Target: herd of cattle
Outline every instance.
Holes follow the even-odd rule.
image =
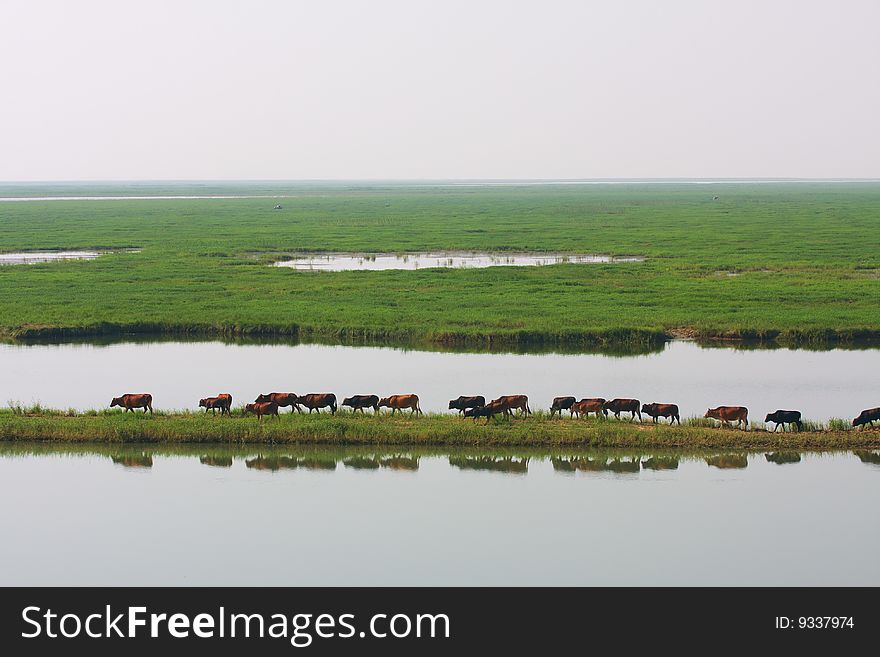
[[[642,421],[642,413],[651,418],[655,424],[659,418],[667,418],[670,424],[680,423],[679,407],[675,404],[663,403],[641,404],[638,399],[617,398],[609,400],[602,398],[586,398],[579,400],[572,396],[553,398],[549,416],[560,415],[567,410],[571,417],[586,417],[591,413],[607,417],[610,411],[618,420],[621,413],[629,412],[632,420]],[[280,408],[291,407],[291,412],[303,412],[303,408],[320,413],[320,409],[327,408],[334,414],[337,410],[337,396],[332,393],[313,393],[301,396],[294,393],[273,393],[259,395],[254,402],[245,405],[244,412],[254,414],[260,419],[265,415],[278,415]],[[528,397],[524,395],[506,395],[487,402],[484,396],[461,396],[449,402],[448,409],[457,411],[466,418],[486,418],[486,424],[495,416],[513,417],[517,411],[522,416],[531,415]],[[369,407],[377,414],[380,408],[390,408],[392,414],[409,410],[411,414],[422,414],[417,394],[402,394],[381,398],[376,395],[356,395],[344,399],[342,405],[363,413]],[[748,430],[748,408],[741,406],[720,406],[706,411],[703,417],[717,420],[726,425],[732,423]],[[152,394],[126,394],[112,399],[110,408],[118,406],[128,411],[141,408],[152,413]],[[765,416],[765,423],[774,423],[773,431],[793,426],[802,429],[801,412],[796,410],[778,410]],[[199,407],[213,413],[230,414],[232,405],[232,394],[225,393],[212,397],[199,400]],[[863,410],[852,422],[852,426],[874,425],[874,421],[880,421],[880,407]]]

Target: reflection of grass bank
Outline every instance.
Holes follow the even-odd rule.
[[[724,448],[777,450],[874,448],[880,446],[880,431],[808,431],[794,433],[746,432],[730,429],[689,425],[670,427],[611,420],[552,420],[540,415],[526,420],[494,421],[487,426],[448,415],[428,415],[422,418],[356,415],[349,413],[310,415],[284,414],[278,418],[257,419],[236,414],[229,419],[197,413],[158,413],[152,416],[105,411],[79,414],[41,410],[38,414],[23,414],[10,411],[0,412],[0,441],[102,442],[119,443],[333,444],[346,445],[555,446],[592,446],[650,448]]]

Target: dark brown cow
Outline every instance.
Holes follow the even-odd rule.
[[[391,413],[393,416],[397,410],[402,411],[406,409],[411,409],[411,415],[415,413],[422,414],[419,404],[419,397],[415,394],[403,394],[401,395],[393,395],[380,400],[378,406],[391,408]]]
[[[572,396],[565,396],[561,397],[557,397],[553,399],[550,409],[550,417],[552,418],[558,412],[560,419],[562,410],[570,410],[570,417],[572,413],[571,411],[572,405],[576,403],[576,398]]]
[[[334,393],[311,393],[306,395],[297,397],[297,403],[302,405],[309,409],[309,414],[314,410],[320,414],[320,408],[328,407],[331,409],[331,413],[335,413],[337,409],[337,399]]]
[[[602,398],[584,398],[572,405],[570,410],[572,414],[579,418],[582,416],[588,416],[591,412],[596,414],[597,418],[601,413],[607,416],[607,411],[604,407],[606,400]]]
[[[225,414],[229,415],[232,404],[232,395],[227,393],[222,393],[214,397],[204,398],[199,401],[199,406],[204,407],[206,414],[209,408],[214,415],[217,408],[221,410],[221,416]]]
[[[720,406],[713,409],[708,409],[704,416],[706,418],[712,418],[720,421],[725,425],[732,421],[736,421],[737,427],[742,423],[744,428],[748,431],[748,408],[740,406]]]
[[[290,406],[292,414],[294,411],[302,413],[302,410],[297,402],[298,397],[295,393],[287,392],[282,393],[276,392],[266,394],[261,394],[255,399],[255,403],[275,402],[280,408]]]
[[[454,400],[450,400],[448,407],[450,410],[457,409],[461,415],[468,409],[481,407],[486,405],[485,397],[480,395],[481,396],[460,396]]]
[[[475,424],[477,417],[486,417],[486,425],[496,414],[507,414],[506,406],[501,403],[494,401],[486,405],[467,409],[464,413],[465,418],[471,417]]]
[[[374,408],[374,413],[378,413],[378,407],[379,397],[375,395],[356,395],[344,399],[341,405],[350,407],[355,411],[360,410],[363,414],[365,408]]]
[[[512,416],[514,410],[519,410],[524,415],[530,415],[531,411],[528,404],[528,397],[525,395],[506,395],[492,400],[491,404],[500,404],[503,410],[505,416]]]
[[[149,413],[153,414],[152,403],[152,394],[143,393],[141,394],[125,394],[119,397],[115,397],[111,401],[110,407],[120,406],[125,409],[125,412],[132,411],[136,408],[143,408],[145,415],[149,409]]]
[[[799,432],[802,429],[801,412],[794,410],[776,410],[775,412],[767,414],[765,418],[765,423],[773,422],[775,424],[774,429],[774,434],[781,424],[784,432],[786,424],[792,425],[793,423],[797,428]]]
[[[869,423],[873,428],[873,421],[880,421],[880,407],[875,407],[877,408],[867,409],[862,411],[859,416],[852,421],[852,426],[863,426]]]
[[[670,418],[670,425],[676,422],[680,425],[679,407],[675,404],[652,403],[650,404],[644,404],[641,409],[642,412],[652,418],[653,422],[656,423],[658,417]]]
[[[245,413],[249,412],[257,415],[259,421],[265,415],[273,415],[277,417],[279,408],[278,404],[274,402],[257,402],[245,405]]]
[[[615,418],[620,419],[620,412],[630,412],[632,421],[638,415],[640,423],[642,419],[639,400],[635,399],[620,398],[616,398],[603,403],[603,410],[614,412]]]

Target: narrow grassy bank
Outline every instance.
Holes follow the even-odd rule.
[[[552,420],[545,416],[504,421],[499,419],[487,425],[449,415],[403,416],[364,416],[348,413],[312,415],[285,414],[260,421],[251,416],[224,417],[193,413],[143,415],[108,411],[85,413],[54,411],[24,414],[5,411],[0,414],[0,441],[98,442],[115,443],[272,444],[502,446],[566,446],[724,449],[847,449],[880,447],[880,431],[825,430],[775,434],[762,430],[746,431],[687,424],[673,427],[612,420]]]

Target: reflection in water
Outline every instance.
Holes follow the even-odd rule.
[[[655,470],[677,470],[679,466],[679,459],[674,457],[667,457],[655,456],[642,461],[642,467],[646,469]]]
[[[148,454],[142,454],[138,455],[111,455],[112,463],[131,468],[151,468],[153,465],[152,455]]]
[[[725,454],[711,457],[705,459],[706,463],[711,466],[721,469],[742,469],[748,467],[748,462],[747,455],[743,454]]]
[[[574,457],[570,458],[552,457],[551,462],[555,472],[572,472],[576,471],[591,472],[600,472],[605,471],[617,473],[639,473],[641,466],[641,457],[626,459],[615,458],[610,460],[606,459],[593,459],[585,457]]]
[[[557,264],[618,263],[642,262],[645,258],[637,256],[614,257],[606,255],[586,254],[572,255],[556,253],[491,253],[469,252],[436,252],[435,253],[383,254],[332,253],[306,254],[294,254],[287,259],[274,262],[272,266],[314,271],[387,270],[416,270],[422,268],[481,268],[499,266],[541,266]]]
[[[342,462],[345,467],[356,469],[378,469],[380,465],[379,461],[373,458],[356,456],[345,459]]]
[[[231,467],[233,463],[233,457],[200,456],[200,462],[205,465],[219,467]]]
[[[257,456],[258,457],[246,460],[246,467],[259,470],[264,470],[275,471],[285,469],[294,469],[301,468],[311,470],[335,470],[337,466],[337,460],[331,459],[310,457],[304,458],[295,458],[287,456],[273,456],[269,457]]]
[[[487,471],[520,474],[526,474],[528,470],[529,458],[519,458],[509,457],[499,458],[490,456],[468,457],[458,457],[450,456],[448,460],[450,465],[462,469]]]
[[[853,454],[854,453],[863,463],[880,465],[880,452],[871,450],[854,450]]]
[[[768,462],[779,464],[779,465],[797,463],[801,462],[801,455],[797,452],[775,452],[765,454],[765,457]]]
[[[419,459],[416,457],[394,456],[380,460],[380,464],[384,467],[394,470],[415,471],[419,470]]]

